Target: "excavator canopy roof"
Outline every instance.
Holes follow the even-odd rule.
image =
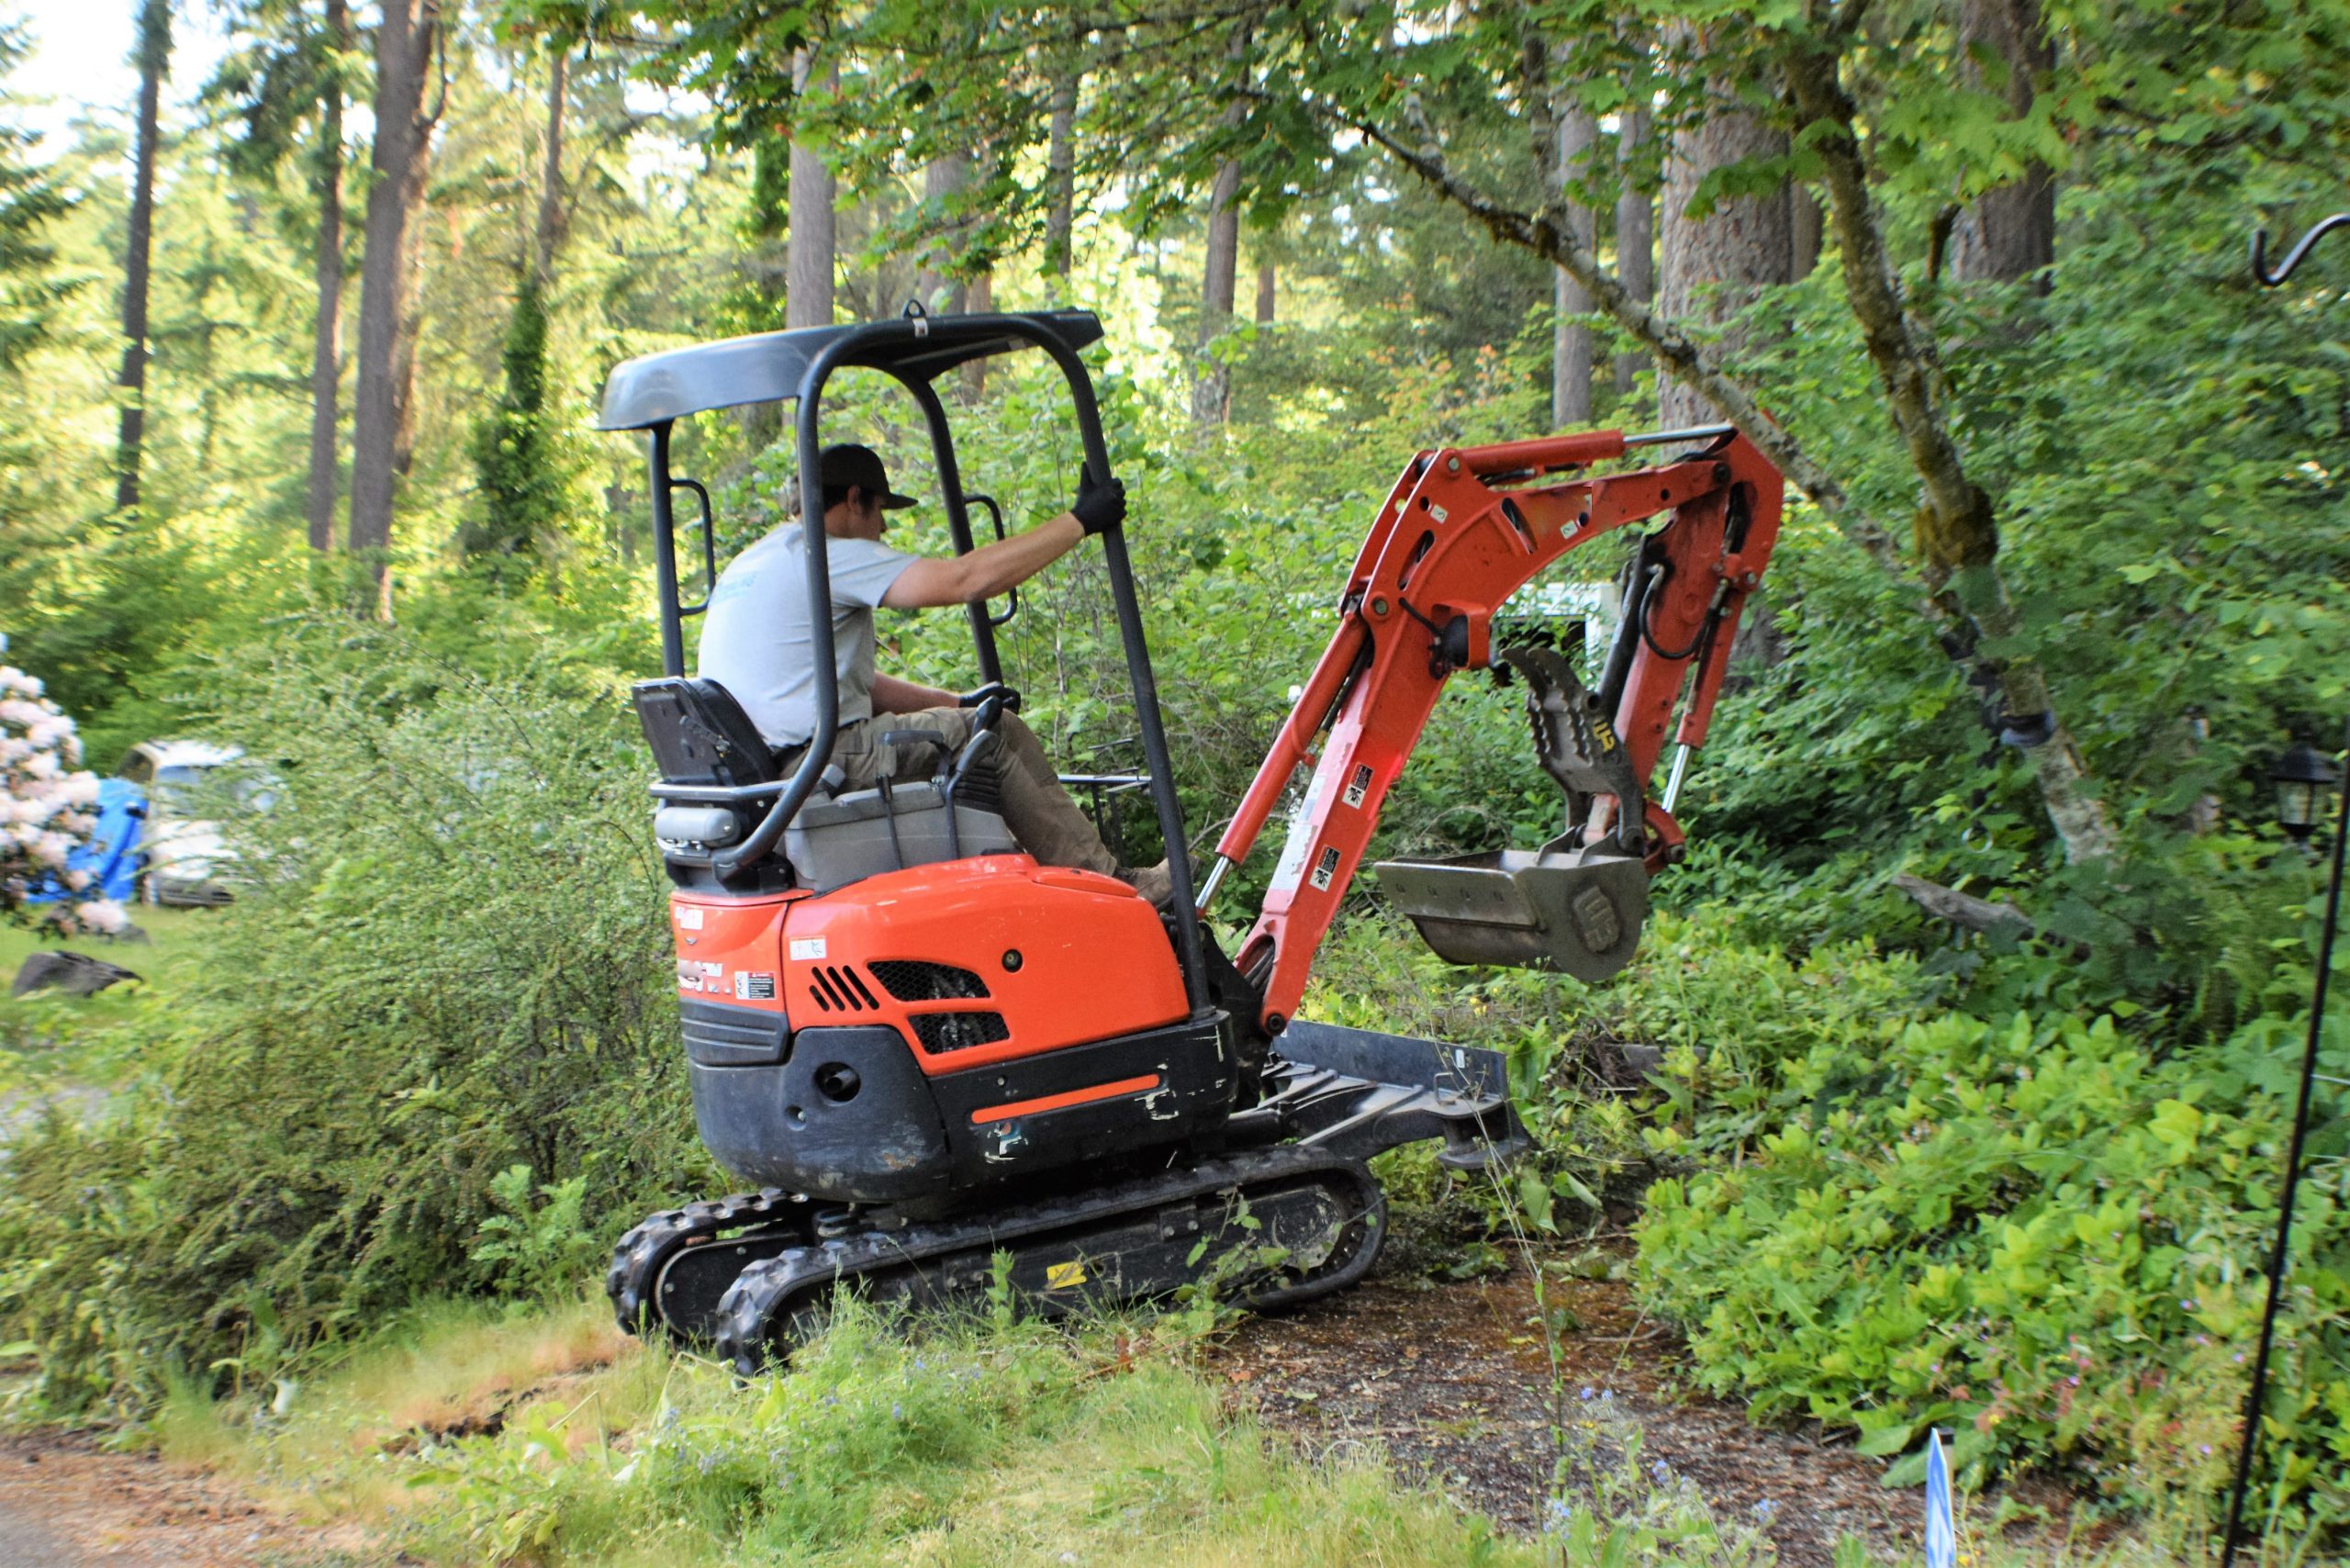
[[[747,404],[779,401],[798,397],[805,370],[823,349],[864,327],[847,325],[749,335],[640,356],[615,366],[608,380],[597,429],[610,431],[648,429],[693,413]],[[1002,327],[1003,316],[916,318],[903,335],[891,334],[851,353],[842,364],[882,370],[906,381],[925,382],[963,363],[1034,344]],[[1022,319],[1052,330],[1073,350],[1085,348],[1103,336],[1098,318],[1091,311],[1059,310],[1027,314]]]

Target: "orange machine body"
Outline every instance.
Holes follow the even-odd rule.
[[[924,1075],[961,1072],[1180,1023],[1189,1015],[1181,976],[1153,906],[1123,882],[1082,870],[1042,865],[1023,854],[929,864],[870,878],[824,895],[797,891],[746,899],[679,889],[671,899],[680,998],[781,1014],[789,1030],[844,1025],[888,1025],[908,1041]],[[935,977],[944,969],[957,976],[942,988]]]

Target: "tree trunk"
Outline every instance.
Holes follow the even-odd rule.
[[[1654,216],[1652,196],[1636,179],[1636,152],[1651,135],[1651,115],[1647,109],[1628,109],[1621,116],[1618,146],[1620,188],[1616,212],[1617,272],[1625,291],[1634,300],[1645,306],[1654,297]],[[1636,347],[1615,356],[1613,383],[1619,397],[1628,397],[1635,389],[1639,374],[1649,357]]]
[[[982,272],[969,281],[965,289],[965,308],[972,314],[985,314],[994,309],[991,272]],[[961,380],[966,399],[975,402],[984,394],[989,360],[986,355],[966,363],[961,368]]]
[[[1229,325],[1236,303],[1239,218],[1237,204],[1241,169],[1236,160],[1219,165],[1210,193],[1197,361],[1192,398],[1194,426],[1203,431],[1224,422],[1229,406],[1229,364],[1211,351]],[[1249,47],[1249,30],[1245,23],[1237,28],[1226,55],[1244,73]],[[1237,129],[1247,122],[1247,100],[1236,93],[1224,110],[1224,126]]]
[[[1259,326],[1272,325],[1276,319],[1277,292],[1277,264],[1271,259],[1259,262],[1257,283],[1254,319]]]
[[[791,328],[833,325],[834,305],[835,180],[821,155],[805,146],[805,138],[794,138],[789,161],[787,325]],[[794,92],[804,95],[816,84],[812,54],[804,49],[794,55]],[[837,87],[837,68],[827,71],[822,84],[827,90]]]
[[[1047,275],[1068,278],[1073,263],[1074,168],[1074,118],[1079,84],[1078,74],[1072,70],[1057,79],[1053,84],[1047,148],[1047,182],[1051,196],[1047,211],[1044,250],[1044,266]]]
[[[1959,216],[1952,239],[1951,269],[1957,279],[2005,283],[2033,281],[2039,292],[2046,292],[2046,271],[2053,262],[2055,190],[2053,173],[2036,161],[2016,181],[1990,190]],[[2034,102],[2036,78],[2053,71],[2054,54],[2036,0],[1962,0],[1959,22],[1963,73],[1971,84],[2002,96],[2014,118],[2028,116]],[[1986,54],[1998,63],[1988,77],[1979,56]]]
[[[1554,330],[1552,424],[1554,428],[1587,426],[1592,420],[1595,334],[1585,317],[1593,307],[1589,295],[1564,269],[1554,269]],[[1560,118],[1556,172],[1562,189],[1589,174],[1591,155],[1599,141],[1597,121],[1586,109],[1571,108]],[[1583,246],[1595,245],[1597,230],[1596,213],[1590,207],[1569,200],[1564,207],[1566,224]]]
[[[543,290],[552,287],[555,253],[562,238],[564,220],[562,162],[568,82],[568,44],[560,39],[551,66],[546,106],[547,122],[533,246],[532,272]]]
[[[311,387],[312,404],[306,506],[308,543],[321,554],[332,549],[340,493],[340,384],[341,355],[341,295],[344,281],[341,191],[343,91],[340,59],[352,44],[346,0],[325,0],[325,42],[338,56],[319,102],[317,185],[319,208],[315,263],[316,297]]]
[[[439,0],[386,0],[375,40],[376,77],[373,100],[375,129],[362,272],[349,543],[352,552],[372,554],[380,603],[389,602],[388,545],[396,489],[412,435],[413,255],[421,239],[417,231],[439,106],[427,109],[424,98],[441,18]]]
[[[1230,322],[1236,300],[1239,216],[1236,205],[1240,173],[1237,162],[1227,162],[1219,167],[1211,189],[1198,345],[1199,360],[1193,387],[1192,412],[1195,424],[1203,429],[1225,422],[1229,397],[1229,365],[1212,350]]]
[[[117,511],[129,512],[140,505],[148,345],[150,275],[161,87],[167,72],[172,41],[169,0],[140,0],[136,47],[140,80],[133,184],[129,214],[122,306],[124,349],[118,382],[123,399],[118,420]]]
[[[1799,281],[1808,276],[1818,264],[1823,239],[1824,214],[1817,199],[1804,185],[1793,184],[1789,188],[1791,263],[1789,281]]]
[[[1886,393],[1887,409],[1924,489],[1914,532],[1927,585],[1945,607],[1964,614],[1999,655],[1969,655],[1997,673],[2006,711],[2021,730],[2042,735],[2030,748],[2045,808],[2071,862],[2110,856],[2118,842],[2077,744],[2056,715],[2049,685],[1998,564],[1999,543],[1992,499],[1968,474],[1944,405],[1947,391],[1933,340],[1906,309],[1883,237],[1855,129],[1859,111],[1842,84],[1837,52],[1822,49],[1796,51],[1788,62],[1788,84],[1795,106],[1821,134],[1812,140],[1822,157],[1847,297]]]
[[[789,258],[787,246],[789,186],[791,142],[769,129],[757,136],[752,146],[751,171],[741,264],[753,302],[746,325],[753,330],[769,330],[788,324],[787,301]],[[750,402],[734,410],[748,451],[763,451],[782,431],[780,404]]]
[[[1745,110],[1724,106],[1700,125],[1675,133],[1665,164],[1659,309],[1671,320],[1723,323],[1741,311],[1765,286],[1787,283],[1793,252],[1787,191],[1719,201],[1704,219],[1691,219],[1685,210],[1704,176],[1713,169],[1751,158],[1785,155],[1786,138]],[[1669,376],[1660,386],[1660,417],[1666,427],[1703,424],[1719,420],[1723,413],[1697,391]],[[1734,329],[1723,337],[1723,356],[1734,358],[1742,336]]]
[[[968,184],[969,162],[966,155],[955,151],[932,160],[924,171],[924,203],[931,210],[934,233],[923,252],[914,289],[926,309],[937,314],[961,314],[968,309],[967,289],[957,274],[963,227],[959,219],[948,221],[942,216],[951,210]]]
[[[404,288],[397,315],[390,375],[399,396],[390,442],[390,471],[394,496],[411,471],[416,432],[414,367],[421,331],[429,211],[423,200],[423,180],[420,176],[417,206],[408,228]],[[387,622],[393,618],[393,582],[387,565],[376,575],[378,618]]]

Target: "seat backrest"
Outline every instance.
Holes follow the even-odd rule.
[[[735,787],[776,781],[781,775],[773,753],[735,699],[715,679],[665,678],[638,682],[631,689],[635,709],[665,782]]]

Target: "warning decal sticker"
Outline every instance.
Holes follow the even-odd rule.
[[[733,980],[733,993],[738,1000],[752,1001],[771,1001],[777,997],[777,977],[771,972],[737,972]]]
[[[823,960],[827,955],[827,940],[822,937],[792,939],[789,943],[789,958],[795,961]]]
[[[1311,879],[1312,886],[1317,890],[1326,890],[1331,886],[1340,861],[1340,851],[1334,846],[1325,847],[1315,863]]]
[[[1360,764],[1355,768],[1343,795],[1344,803],[1350,808],[1360,808],[1363,803],[1374,776],[1372,768],[1367,764]]]

